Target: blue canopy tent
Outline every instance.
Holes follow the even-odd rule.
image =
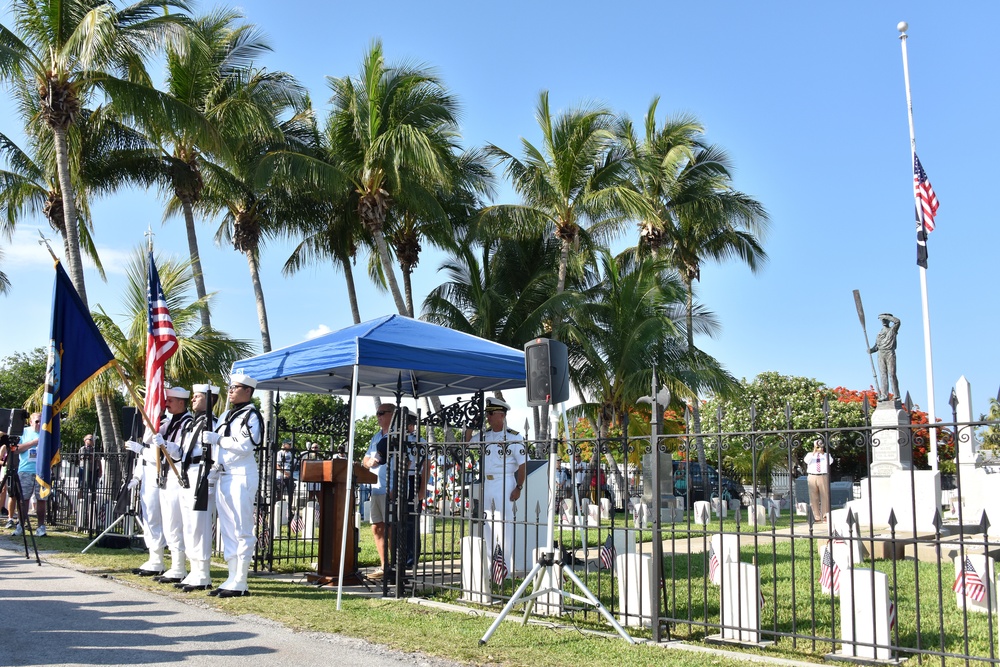
[[[399,389],[406,396],[415,398],[525,387],[526,379],[523,351],[515,349],[447,328],[397,315],[391,315],[352,326],[323,336],[234,363],[232,371],[245,373],[257,380],[257,391],[273,390],[294,392],[351,394],[351,411],[348,460],[354,460],[356,407],[358,395],[395,395]],[[353,486],[353,466],[348,466],[339,577],[336,609],[341,608],[350,501]]]
[[[296,392],[350,394],[356,367],[358,395],[395,395],[400,378],[403,394],[414,398],[525,387],[524,352],[434,324],[392,314],[235,363],[233,369],[246,373],[258,381],[257,389]]]

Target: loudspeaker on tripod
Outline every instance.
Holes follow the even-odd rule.
[[[527,406],[553,405],[567,401],[569,396],[568,354],[566,345],[558,341],[539,337],[525,345],[525,358],[527,393]]]

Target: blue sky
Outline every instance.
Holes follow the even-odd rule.
[[[879,328],[874,316],[888,310],[902,319],[898,356],[900,385],[924,408],[927,402],[919,280],[915,259],[911,167],[898,21],[909,21],[909,55],[918,152],[942,204],[931,240],[928,279],[938,416],[949,416],[948,394],[960,374],[971,380],[976,412],[984,411],[1000,384],[1000,364],[991,346],[1000,318],[988,293],[997,275],[995,255],[1000,233],[990,201],[999,141],[994,130],[1000,45],[988,35],[1000,12],[997,3],[883,2],[804,3],[800,2],[434,2],[330,3],[251,1],[239,5],[269,35],[275,51],[261,64],[295,74],[307,87],[324,115],[329,92],[324,77],[354,74],[371,39],[381,38],[390,61],[404,60],[432,65],[461,102],[465,145],[493,143],[517,154],[521,137],[538,141],[534,110],[540,90],[548,90],[554,110],[597,101],[640,122],[653,96],[660,95],[660,114],[694,113],[707,127],[707,137],[727,149],[736,167],[735,187],[758,198],[771,214],[770,261],[756,276],[740,265],[704,265],[697,296],[722,320],[718,338],[697,341],[739,378],[773,370],[860,390],[873,383],[851,290],[861,289],[871,338]],[[352,323],[341,276],[328,267],[310,268],[287,280],[279,273],[292,245],[272,242],[264,252],[262,278],[275,348],[295,343],[318,329],[334,330]],[[86,274],[91,303],[119,313],[117,259],[143,242],[143,231],[151,224],[158,251],[184,257],[186,245],[180,220],[162,223],[162,199],[154,192],[131,192],[93,203],[97,241],[110,272],[107,285],[91,270]],[[0,337],[0,357],[43,344],[48,334],[51,263],[35,242],[42,220],[28,220],[5,248],[4,268],[14,286],[0,301],[8,320]],[[233,335],[260,343],[246,260],[231,249],[212,245],[216,221],[204,221],[199,230],[208,288],[216,292],[212,323]],[[393,312],[391,298],[360,282],[362,318],[369,319]],[[414,278],[419,299],[441,280],[438,256],[426,252]],[[6,100],[0,100],[0,131],[17,135],[18,120]],[[513,201],[506,187],[498,199]],[[621,244],[634,243],[634,231]]]

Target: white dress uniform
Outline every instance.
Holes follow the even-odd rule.
[[[514,519],[514,503],[509,498],[517,483],[516,472],[526,461],[526,449],[521,436],[511,428],[500,431],[489,430],[482,434],[482,441],[479,433],[474,433],[469,442],[485,442],[482,463],[483,485],[484,540],[491,556],[497,543],[501,546],[509,573],[513,573],[513,530],[506,530],[504,523]]]
[[[216,489],[216,503],[225,558],[229,566],[230,576],[220,587],[220,591],[246,591],[248,573],[256,542],[254,534],[254,504],[259,484],[259,473],[254,449],[262,443],[264,432],[263,418],[252,402],[237,405],[220,416],[215,431],[220,436],[218,445],[213,447],[213,456],[218,477]]]
[[[183,536],[183,522],[181,514],[181,495],[185,492],[177,475],[169,470],[164,487],[160,491],[160,504],[163,538],[171,554],[171,566],[157,581],[164,583],[175,583],[181,581],[187,574]],[[178,458],[173,454],[178,451],[183,432],[194,418],[189,411],[172,419],[168,429],[163,435],[165,442],[164,446],[179,472]]]
[[[153,443],[153,438],[148,429],[142,444],[143,448],[133,471],[133,477],[140,482],[140,499],[144,529],[143,534],[144,542],[149,552],[149,559],[137,569],[136,573],[148,576],[161,574],[165,570],[164,553],[167,542],[163,526],[163,517],[161,509],[161,490],[158,485],[156,459],[159,450]],[[174,416],[167,412],[161,422],[158,434],[166,441],[174,441],[185,422],[191,419],[189,412]],[[172,475],[165,461],[161,465],[161,469],[168,477]]]
[[[210,477],[207,481],[208,501],[206,510],[195,510],[195,504],[198,482],[202,478],[205,452],[201,442],[201,436],[208,424],[206,413],[200,413],[185,427],[177,453],[180,468],[185,471],[189,482],[189,488],[182,491],[180,505],[183,528],[184,549],[191,564],[190,572],[177,586],[187,592],[212,588],[210,573],[216,511],[215,480]],[[208,393],[207,385],[196,385],[191,389],[196,393]],[[218,394],[218,387],[212,387],[213,393]],[[212,425],[216,420],[212,414]]]

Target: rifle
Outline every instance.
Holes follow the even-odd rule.
[[[193,508],[196,511],[208,511],[209,473],[214,463],[212,456],[212,446],[203,444],[202,465],[195,492],[195,500]],[[214,413],[212,385],[209,380],[206,399],[205,430],[214,431],[213,422]]]

